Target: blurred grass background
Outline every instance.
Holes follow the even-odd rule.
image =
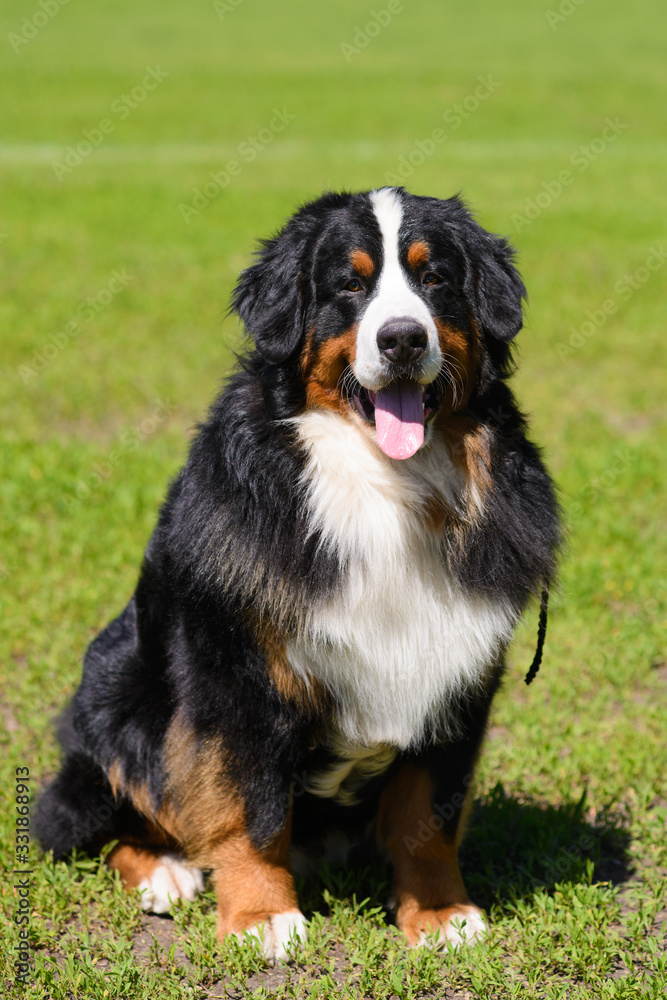
[[[498,699],[480,774],[480,801],[500,782],[511,800],[568,808],[585,794],[588,820],[616,809],[630,838],[630,855],[621,862],[639,894],[652,885],[641,933],[665,944],[655,924],[665,895],[665,752],[664,565],[665,376],[664,359],[667,126],[664,6],[655,0],[587,0],[579,5],[473,0],[465,5],[406,0],[374,37],[372,9],[347,1],[314,5],[247,0],[189,5],[168,0],[69,2],[45,20],[41,6],[7,0],[1,16],[2,63],[0,379],[0,646],[3,718],[4,862],[11,867],[13,768],[28,763],[36,783],[57,764],[49,721],[75,687],[85,644],[128,598],[168,480],[182,463],[194,428],[230,367],[242,333],[226,312],[230,291],[257,238],[273,232],[296,205],[328,188],[364,189],[382,185],[440,127],[447,136],[405,179],[410,191],[444,197],[461,191],[484,225],[513,239],[530,295],[526,329],[519,338],[516,388],[560,487],[569,525],[568,544],[540,679],[528,690],[521,684],[534,640],[535,620],[519,631],[505,688]],[[554,996],[631,995],[636,983],[662,996],[665,973],[627,943],[628,925],[604,871],[593,904],[609,917],[604,940],[589,939],[579,973],[547,965],[546,981]],[[495,969],[521,969],[522,996],[546,996],[541,962],[518,930],[512,951],[488,952]],[[46,889],[33,935],[42,970],[56,953],[67,918]],[[493,942],[508,939],[511,873],[478,890],[497,911]],[[181,209],[233,158],[242,170],[187,223]],[[53,168],[107,117],[113,130],[68,173]],[[276,108],[295,118],[261,145],[251,163],[238,147],[268,128]],[[486,996],[466,960],[458,963],[455,981],[477,996]],[[564,936],[571,904],[561,903],[549,940]],[[527,922],[545,920],[537,890],[527,897]],[[493,92],[470,111],[480,78],[494,80]],[[148,66],[167,76],[139,100]],[[494,846],[482,816],[470,844]],[[501,975],[489,996],[508,997],[513,972]],[[554,183],[564,169],[573,179],[556,198]],[[109,294],[114,271],[131,277]],[[42,996],[57,995],[41,972]],[[99,920],[112,904],[102,893]],[[468,116],[453,127],[459,104]]]

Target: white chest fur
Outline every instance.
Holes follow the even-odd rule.
[[[516,618],[508,603],[464,593],[449,572],[443,553],[444,538],[426,524],[425,509],[435,495],[455,505],[464,486],[440,442],[424,446],[413,458],[401,463],[383,456],[362,422],[325,411],[308,411],[294,421],[309,455],[304,480],[313,526],[321,531],[324,543],[337,551],[346,567],[336,596],[314,608],[310,625],[288,645],[288,657],[294,669],[304,677],[315,676],[333,693],[338,706],[337,737],[353,746],[406,748],[420,741],[434,721],[447,728],[447,705],[483,679],[511,634]]]

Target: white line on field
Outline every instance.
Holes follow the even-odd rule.
[[[96,163],[216,163],[226,160],[237,152],[239,143],[112,144],[108,142],[95,152]],[[528,160],[561,155],[568,156],[576,140],[472,140],[453,142],[443,148],[448,159],[473,160],[491,157],[502,159]],[[262,153],[265,159],[288,161],[300,159],[306,155],[310,158],[338,156],[359,161],[389,158],[401,152],[403,147],[400,141],[384,142],[333,142],[318,144],[305,141],[286,140],[266,150]],[[53,160],[64,155],[67,145],[31,143],[0,143],[0,165],[50,165]],[[613,150],[613,155],[628,159],[667,158],[667,142],[635,142]]]

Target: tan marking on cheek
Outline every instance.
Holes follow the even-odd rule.
[[[353,267],[358,273],[364,277],[369,278],[373,275],[375,269],[375,265],[370,255],[365,250],[357,249],[352,252],[350,259]]]
[[[443,354],[450,353],[462,356],[469,353],[473,353],[467,338],[463,332],[447,324],[440,319],[436,318],[435,323],[438,333],[440,344]]]
[[[479,363],[479,354],[476,335],[471,343],[464,333],[436,318],[435,323],[438,333],[439,343],[443,358],[443,369],[449,369],[449,377],[444,381],[447,386],[441,410],[456,411],[465,406],[475,385]]]
[[[470,484],[468,513],[471,518],[478,516],[485,499],[492,486],[491,457],[491,435],[488,427],[477,420],[452,411],[451,405],[453,394],[450,390],[435,421],[435,430],[442,435],[453,463],[458,470],[462,472]],[[449,358],[456,362],[457,369],[463,379],[463,403],[467,402],[477,379],[481,347],[481,340],[478,328],[471,316],[473,335],[472,342],[460,331],[445,324],[440,320],[435,320],[443,358]],[[456,410],[461,409],[461,394],[460,387]]]
[[[356,346],[357,330],[356,326],[337,337],[328,339],[318,345],[314,345],[312,333],[307,341],[302,360],[302,371],[306,389],[307,407],[312,408],[324,408],[346,413],[349,408],[343,393],[342,380],[346,369],[353,364],[356,356]]]
[[[416,269],[426,262],[429,258],[430,252],[428,245],[423,241],[414,241],[408,249],[407,260],[411,268]]]
[[[458,842],[446,838],[438,828],[438,819],[433,810],[433,783],[426,769],[410,762],[403,767],[384,790],[380,799],[377,828],[378,836],[388,850],[394,869],[394,892],[397,903],[397,924],[413,945],[425,930],[446,925],[451,918],[458,915],[459,908],[471,905],[459,869],[457,853]]]

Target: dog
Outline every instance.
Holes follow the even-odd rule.
[[[147,548],[136,591],[121,615],[94,639],[85,657],[82,681],[62,721],[63,767],[39,799],[35,826],[42,846],[62,859],[74,848],[94,853],[115,839],[107,860],[129,888],[139,888],[144,909],[162,913],[180,896],[191,900],[202,887],[202,870],[211,870],[217,895],[218,936],[256,934],[268,960],[285,959],[308,931],[296,894],[292,864],[339,856],[371,839],[392,863],[397,924],[410,942],[473,940],[485,932],[485,916],[468,898],[457,860],[476,760],[512,633],[531,596],[542,594],[539,647],[528,681],[538,668],[546,623],[546,601],[560,539],[556,493],[507,383],[512,371],[511,342],[521,328],[525,289],[508,242],[482,229],[458,197],[441,200],[387,187],[364,193],[328,193],[299,209],[276,236],[264,241],[236,286],[232,304],[252,341],[191,446],[187,464],[172,485]]]

